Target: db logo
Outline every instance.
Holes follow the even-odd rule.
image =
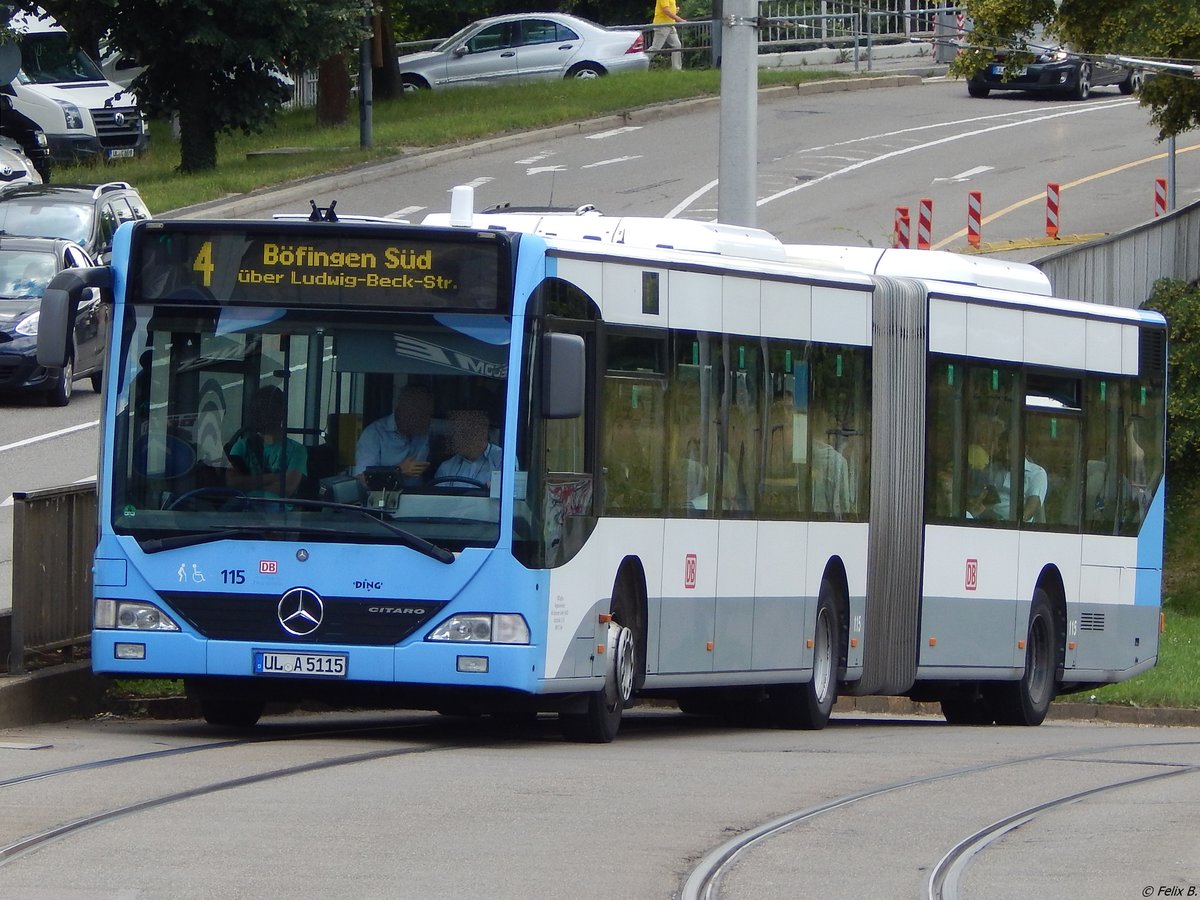
[[[272,575],[277,574],[278,566],[277,561],[269,560],[260,561],[260,574]]]
[[[684,585],[685,589],[695,589],[697,581],[697,557],[695,553],[690,553],[685,556],[684,581]]]
[[[977,588],[978,572],[978,564],[976,559],[966,559],[965,582],[965,589],[969,591],[975,591]]]

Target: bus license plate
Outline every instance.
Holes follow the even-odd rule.
[[[303,652],[256,650],[253,657],[255,674],[312,677],[344,678],[347,674],[348,658],[347,654],[326,653],[322,654]]]

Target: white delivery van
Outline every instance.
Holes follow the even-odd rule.
[[[0,90],[9,96],[13,109],[37,124],[45,133],[52,156],[56,161],[68,162],[87,157],[109,159],[131,157],[145,150],[149,142],[149,135],[134,94],[106,79],[95,62],[82,51],[74,47],[67,32],[50,17],[17,13],[8,24],[20,47],[21,66],[15,78]]]

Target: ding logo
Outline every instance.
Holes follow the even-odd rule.
[[[690,553],[685,555],[684,580],[684,585],[685,589],[695,589],[697,582],[697,554]]]
[[[967,559],[965,573],[965,588],[968,592],[977,590],[978,572],[978,563],[976,559]]]

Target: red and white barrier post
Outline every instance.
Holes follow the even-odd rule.
[[[932,198],[922,198],[919,203],[917,242],[917,248],[923,250],[929,250],[931,246],[932,214]]]
[[[1166,213],[1167,209],[1167,179],[1158,177],[1155,181],[1154,212],[1154,217],[1158,217]]]
[[[968,211],[967,234],[968,243],[973,247],[979,248],[981,240],[982,200],[980,191],[970,191],[968,195]]]
[[[893,245],[894,248],[908,249],[910,245],[910,220],[908,207],[896,207],[895,211]]]
[[[1059,184],[1051,182],[1046,185],[1046,236],[1052,239],[1057,239],[1059,235],[1059,202],[1060,188]]]

